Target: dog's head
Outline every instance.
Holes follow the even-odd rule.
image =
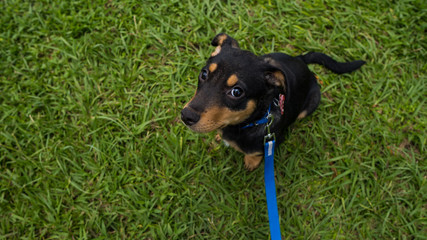
[[[185,106],[181,113],[181,118],[186,125],[196,132],[208,132],[231,125],[236,125],[245,121],[257,114],[257,109],[261,105],[265,105],[264,101],[266,96],[271,95],[274,90],[280,87],[285,88],[285,83],[284,74],[276,67],[269,62],[258,57],[249,51],[241,50],[236,40],[225,34],[221,33],[213,39],[211,44],[216,47],[214,51],[201,71],[198,78],[198,86],[195,94],[191,100]]]

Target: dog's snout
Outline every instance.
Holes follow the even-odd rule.
[[[195,124],[199,121],[200,117],[200,116],[198,113],[191,109],[187,107],[181,111],[181,118],[184,123],[188,126],[191,126]]]

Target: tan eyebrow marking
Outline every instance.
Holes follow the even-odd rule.
[[[238,81],[238,79],[236,75],[234,74],[230,76],[227,80],[227,86],[231,86],[230,87],[235,85]]]
[[[213,63],[209,65],[209,70],[210,72],[214,72],[217,68],[218,64],[217,66],[217,63]]]

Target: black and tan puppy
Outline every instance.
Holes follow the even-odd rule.
[[[199,74],[197,91],[191,101],[187,103],[181,113],[182,121],[192,130],[202,133],[218,130],[224,141],[245,155],[244,159],[246,168],[252,170],[259,166],[263,156],[266,116],[270,114],[275,115],[270,130],[275,133],[277,144],[284,140],[284,130],[297,119],[303,118],[311,114],[317,107],[320,101],[320,89],[315,76],[308,68],[306,64],[315,63],[320,64],[336,73],[348,73],[361,67],[365,62],[360,60],[346,63],[337,62],[325,54],[312,52],[305,55],[294,57],[281,53],[273,53],[261,56],[257,56],[250,52],[240,49],[236,40],[225,34],[220,33],[211,42],[216,48]]]

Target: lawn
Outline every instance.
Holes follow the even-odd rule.
[[[213,50],[210,41],[217,33],[225,32],[237,39],[241,47],[260,55],[274,51],[297,55],[312,51],[323,52],[341,61],[361,59],[368,63],[360,70],[350,74],[337,75],[316,64],[310,67],[320,78],[322,101],[317,111],[311,116],[295,123],[275,155],[277,197],[283,239],[427,239],[427,164],[426,160],[427,98],[427,4],[423,0],[383,1],[228,1],[104,1],[36,1],[2,0],[0,7],[0,239],[269,239],[269,230],[263,178],[263,165],[251,173],[245,170],[241,154],[215,140],[215,133],[202,135],[190,131],[179,120],[180,111],[196,90],[198,72]]]

